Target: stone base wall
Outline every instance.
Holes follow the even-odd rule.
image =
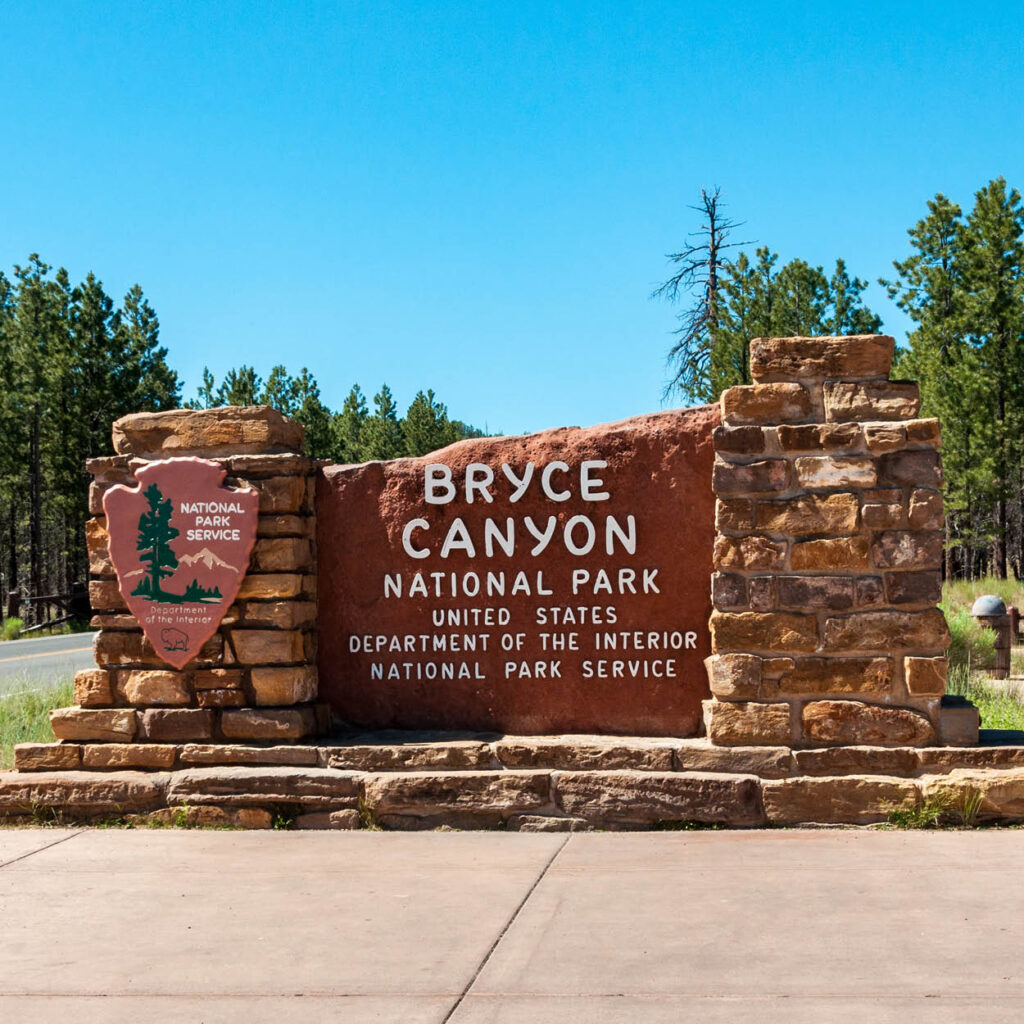
[[[439,828],[558,831],[641,829],[709,825],[748,827],[810,823],[866,825],[928,805],[951,824],[1024,821],[1024,746],[921,748],[838,747],[825,749],[715,746],[706,739],[679,740],[597,736],[400,736],[389,734],[356,736],[327,745],[167,744],[167,770],[102,771],[86,757],[94,744],[24,744],[17,749],[17,772],[0,774],[0,822],[89,822],[197,826],[420,829]]]
[[[846,745],[924,746],[937,742],[940,700],[945,688],[948,629],[940,609],[943,512],[938,420],[918,418],[920,400],[916,383],[888,380],[895,344],[890,336],[757,339],[750,346],[753,385],[730,388],[721,397],[723,424],[715,433],[716,458],[713,483],[717,498],[711,656],[707,663],[713,699],[705,704],[707,733],[715,744]]]
[[[132,415],[117,422],[114,433],[119,455],[89,461],[91,519],[87,525],[93,626],[100,627],[93,641],[97,668],[79,672],[75,678],[75,707],[54,711],[51,722],[57,738],[83,745],[80,764],[85,767],[122,768],[169,768],[175,762],[174,744],[185,742],[294,742],[326,731],[326,712],[317,702],[316,644],[317,638],[314,476],[321,464],[301,456],[302,428],[269,409],[254,408]],[[198,656],[179,672],[160,659],[122,599],[110,558],[102,496],[113,484],[135,485],[134,471],[152,460],[193,454],[221,464],[227,471],[226,486],[254,488],[260,497],[257,538],[238,597]]]

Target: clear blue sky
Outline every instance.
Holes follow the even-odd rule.
[[[703,185],[719,185],[747,237],[818,264],[845,257],[852,273],[874,280],[906,251],[905,232],[940,189],[967,206],[975,190],[999,174],[1024,189],[1024,7],[1014,4],[544,3],[62,3],[5,4],[0,79],[5,105],[0,137],[0,266],[7,271],[34,250],[79,278],[92,268],[116,296],[138,280],[160,314],[163,339],[192,396],[204,363],[218,374],[239,362],[312,368],[330,405],[339,406],[353,381],[371,395],[386,379],[404,408],[418,387],[433,387],[455,416],[509,432],[606,421],[659,408],[674,311],[648,297],[696,219],[688,209]],[[899,340],[907,325],[875,285],[869,299]]]

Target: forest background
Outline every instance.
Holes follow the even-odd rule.
[[[88,572],[83,530],[88,511],[85,459],[111,453],[110,424],[126,412],[266,403],[304,422],[307,454],[347,462],[420,455],[482,431],[452,417],[431,389],[418,390],[403,416],[386,383],[374,394],[371,409],[359,385],[353,385],[339,411],[325,406],[315,374],[303,366],[295,376],[283,365],[271,367],[265,377],[247,364],[229,370],[219,382],[207,369],[195,396],[188,397],[160,339],[158,316],[138,284],[116,305],[93,273],[79,284],[33,255],[0,279],[0,592],[18,590],[26,596],[65,591]],[[969,213],[941,193],[928,202],[926,215],[909,230],[910,255],[894,262],[887,293],[915,326],[901,343],[896,373],[921,381],[924,414],[942,418],[945,475],[947,578],[1020,575],[1024,566],[1024,212],[1019,194],[1000,177],[977,192]],[[728,216],[716,189],[701,193],[698,228],[679,252],[668,255],[674,274],[655,293],[681,305],[664,398],[676,404],[714,401],[726,387],[750,381],[746,350],[752,337],[868,333],[884,329],[882,318],[862,301],[867,282],[852,275],[841,257],[829,271],[797,258],[782,264],[770,247],[733,237],[742,226]]]

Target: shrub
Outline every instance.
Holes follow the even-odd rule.
[[[0,628],[0,635],[4,641],[18,639],[25,622],[20,618],[13,617],[4,619]]]
[[[947,608],[943,606],[951,634],[951,642],[947,652],[950,667],[967,666],[974,668],[989,668],[995,664],[995,644],[996,636],[993,630],[981,626],[966,607]]]

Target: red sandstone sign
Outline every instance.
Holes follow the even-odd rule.
[[[702,660],[711,652],[707,627],[714,521],[712,433],[718,409],[706,407],[647,416],[595,428],[558,430],[522,437],[469,440],[419,459],[326,468],[318,494],[320,692],[342,719],[359,727],[498,729],[523,733],[577,732],[688,735],[698,732],[701,699],[709,695]]]
[[[157,653],[165,661],[179,669],[192,659],[219,625],[238,592],[256,536],[258,496],[254,490],[233,490],[221,485],[226,471],[217,463],[197,458],[175,458],[148,464],[136,472],[138,487],[113,486],[104,495],[103,504],[110,541],[110,552],[122,595]]]

